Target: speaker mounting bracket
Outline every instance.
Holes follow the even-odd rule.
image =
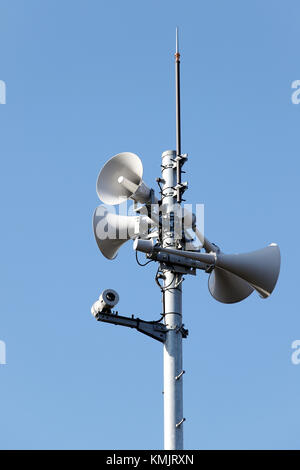
[[[161,264],[160,262],[160,266],[162,270],[167,270],[167,269],[171,270],[171,272],[175,273],[184,274],[196,275],[196,269],[192,267],[188,267],[177,265],[173,265],[167,264],[162,262]]]
[[[210,266],[209,264],[205,270],[206,273],[209,274],[212,272],[215,267],[212,263]]]
[[[180,256],[173,255],[165,253],[155,252],[151,252],[153,253],[147,254],[147,258],[156,261],[160,262],[162,269],[170,269],[171,267],[172,272],[177,272],[183,274],[187,274],[196,275],[196,269],[200,269],[206,271],[208,265],[202,262],[195,260],[184,258]]]

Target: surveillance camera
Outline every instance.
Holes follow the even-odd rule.
[[[117,304],[119,300],[119,296],[117,292],[115,290],[111,289],[105,289],[101,294],[98,300],[94,303],[91,309],[91,311],[92,315],[96,318],[99,313],[107,313],[111,312],[112,307],[113,307]]]
[[[119,300],[119,296],[117,292],[115,290],[111,289],[105,289],[101,294],[99,298],[100,306],[100,311],[104,312],[106,311],[110,311],[113,306],[117,305],[117,304]]]
[[[92,305],[91,312],[94,317],[97,318],[98,313],[101,311],[101,304],[99,300],[97,301]]]

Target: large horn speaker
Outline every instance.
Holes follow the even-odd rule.
[[[143,166],[141,160],[136,154],[128,152],[124,152],[116,155],[106,162],[99,174],[96,186],[97,193],[101,201],[109,205],[114,205],[119,204],[130,198],[142,203],[148,203],[151,197],[151,191],[142,179],[143,175]]]
[[[221,253],[217,254],[216,266],[237,276],[251,285],[259,294],[263,298],[267,298],[273,291],[279,275],[281,258],[280,257],[280,251],[278,245],[273,243],[262,249],[243,254],[236,254],[230,255]]]
[[[147,236],[148,228],[152,221],[146,216],[125,216],[119,215],[109,212],[105,206],[98,206],[95,211],[93,217],[93,229],[95,238],[99,249],[106,258],[111,260],[115,258],[121,246],[129,240],[134,238]]]
[[[199,253],[155,246],[148,240],[141,241],[137,239],[134,244],[134,249],[147,253],[156,252],[163,252],[201,261],[208,268],[212,271],[209,280],[209,288],[210,292],[215,299],[224,303],[231,303],[238,302],[249,296],[254,288],[262,298],[267,298],[273,291],[279,275],[280,267],[280,251],[278,245],[273,243],[262,249],[248,253],[242,254],[226,254],[219,252]]]
[[[209,277],[208,285],[210,293],[214,298],[220,302],[229,304],[239,302],[245,299],[252,293],[254,289],[245,281],[236,275],[222,269],[215,267]]]

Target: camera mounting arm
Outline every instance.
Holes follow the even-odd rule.
[[[95,317],[97,321],[133,328],[142,333],[146,335],[163,343],[165,342],[166,338],[167,327],[159,321],[146,321],[139,318],[135,318],[133,314],[131,317],[118,315],[118,313],[112,312],[111,307],[108,306],[107,303],[96,301],[93,305],[91,309],[91,314]],[[111,289],[109,291],[108,289],[101,294],[100,299],[104,298],[112,292],[117,293]],[[183,338],[187,337],[188,333],[186,329],[182,328],[180,331]]]
[[[150,321],[141,320],[140,318],[121,316],[117,314],[109,312],[99,312],[94,315],[97,321],[105,322],[123,326],[136,329],[138,331],[160,342],[164,343],[166,339],[166,335],[167,329],[163,323]],[[188,334],[188,330],[181,328],[180,332],[181,332],[183,338],[186,338]]]
[[[155,322],[145,321],[138,318],[122,316],[114,313],[102,312],[98,312],[95,316],[96,320],[103,322],[110,323],[136,329],[136,330],[161,342],[165,342],[166,332],[166,328],[164,324]]]

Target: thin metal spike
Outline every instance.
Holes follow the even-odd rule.
[[[176,29],[176,42],[175,65],[175,76],[176,98],[176,149],[177,163],[176,168],[177,190],[177,203],[181,203],[181,191],[180,187],[181,181],[181,162],[179,157],[181,156],[181,135],[180,102],[180,53],[178,52],[179,48],[179,41],[178,26]]]

